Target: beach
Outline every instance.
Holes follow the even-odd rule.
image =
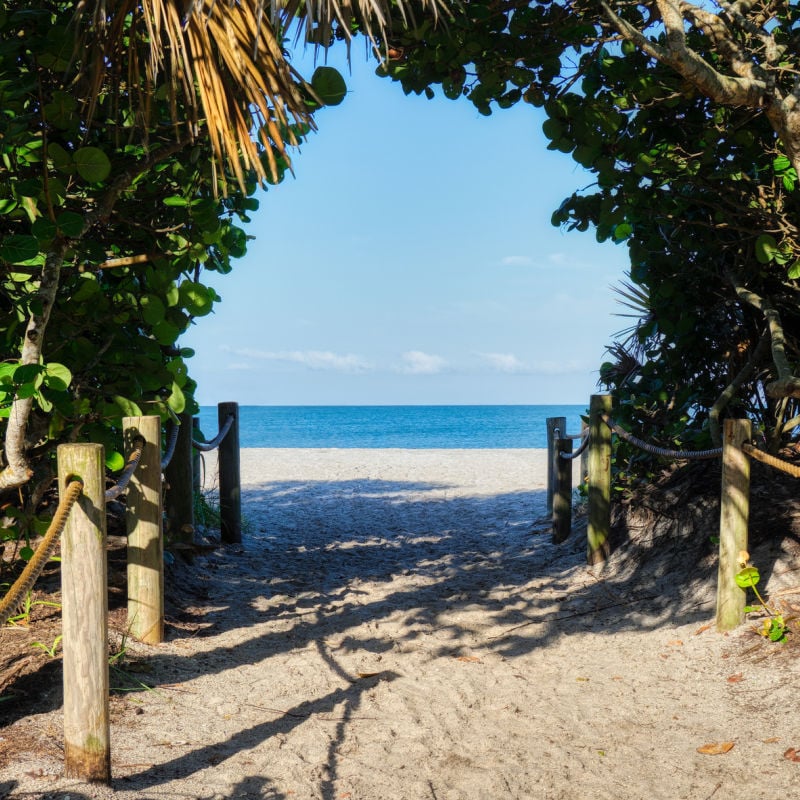
[[[587,567],[585,530],[579,518],[567,543],[553,545],[545,515],[546,452],[539,450],[394,450],[246,449],[241,451],[244,545],[207,548],[188,566],[173,567],[167,643],[151,647],[126,641],[130,670],[149,688],[115,697],[112,703],[112,788],[62,778],[59,707],[12,722],[14,741],[31,741],[31,752],[0,763],[0,798],[155,798],[323,800],[514,800],[784,798],[800,787],[800,764],[784,754],[800,746],[792,665],[746,626],[727,636],[714,631],[714,584],[691,586],[662,570],[658,555],[627,564],[621,552],[606,565]],[[214,488],[214,458],[206,458],[206,485]]]

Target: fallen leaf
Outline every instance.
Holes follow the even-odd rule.
[[[726,742],[718,742],[708,743],[697,748],[697,753],[712,755],[724,754],[728,752],[733,748],[735,743],[730,741]]]
[[[743,673],[738,673],[731,675],[727,678],[727,682],[732,683],[737,683],[743,680]]]
[[[780,737],[770,737],[768,738],[763,740],[764,743],[776,743],[780,741]]]
[[[356,676],[360,679],[364,679],[378,676],[382,674],[381,672],[358,672]]]
[[[480,663],[480,658],[473,656],[459,656],[455,659],[462,662],[471,663]]]
[[[698,635],[712,628],[713,623],[708,623],[701,626],[696,630],[695,629],[694,635]]]
[[[576,677],[576,681],[583,682],[587,682],[591,679],[587,677]]]
[[[670,646],[681,646],[683,645],[683,641],[679,639],[674,639],[676,640],[670,640],[667,644]]]
[[[793,762],[800,763],[800,752],[795,748],[788,748],[784,753],[784,758]]]

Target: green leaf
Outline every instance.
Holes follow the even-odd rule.
[[[72,156],[67,150],[57,143],[49,143],[47,150],[48,157],[52,160],[53,165],[56,170],[69,172],[73,170],[74,166]]]
[[[175,414],[180,414],[185,410],[186,404],[185,396],[177,383],[173,382],[172,387],[172,391],[170,395],[167,399],[167,404]]]
[[[41,217],[36,219],[31,226],[31,232],[40,242],[48,242],[55,238],[57,231],[56,225],[50,220],[45,217]]]
[[[145,295],[139,300],[142,308],[142,316],[145,322],[152,326],[156,325],[164,320],[165,312],[165,307],[160,298],[154,295]]]
[[[84,147],[77,150],[74,155],[74,162],[79,175],[86,181],[90,183],[100,183],[106,180],[110,174],[111,170],[111,162],[103,151],[95,147]]]
[[[36,257],[39,253],[39,241],[35,236],[17,234],[4,237],[0,246],[0,260],[4,261],[10,264],[22,264]]]
[[[58,215],[56,219],[56,223],[62,236],[69,238],[77,238],[82,234],[84,226],[84,220],[82,216],[74,212],[66,211]]]
[[[789,158],[784,155],[780,155],[775,158],[773,162],[773,168],[776,172],[780,172],[786,170],[791,166],[791,162]]]
[[[65,391],[69,386],[72,380],[72,373],[65,365],[58,363],[48,363],[45,367],[44,383],[50,388],[57,391]]]
[[[125,460],[122,454],[115,450],[107,453],[105,460],[105,465],[108,470],[112,472],[120,472],[125,466]]]
[[[779,251],[775,238],[767,234],[763,234],[757,238],[755,245],[755,254],[758,261],[763,264],[767,264],[771,262]]]
[[[142,416],[142,412],[139,406],[134,401],[116,394],[112,399],[115,405],[119,408],[122,413],[121,416],[126,416],[130,417],[137,416]]]
[[[788,268],[787,274],[790,279],[796,279],[800,278],[800,257]]]
[[[334,106],[340,104],[346,95],[347,91],[346,84],[341,74],[334,68],[327,66],[320,66],[315,71],[311,80],[311,85],[319,99],[327,106]]]
[[[190,281],[184,281],[180,287],[180,295],[182,303],[189,313],[194,316],[204,316],[211,312],[213,306],[214,294],[206,287],[198,282]]]
[[[758,583],[760,579],[760,574],[757,568],[753,566],[745,568],[735,575],[735,581],[740,588],[745,589],[755,587]]]
[[[171,196],[163,199],[162,202],[165,206],[170,207],[186,207],[191,203],[185,198],[181,196]]]
[[[29,384],[37,386],[41,385],[42,380],[41,376],[44,368],[38,364],[29,364],[27,365],[18,365],[15,369],[13,375],[13,383],[19,386]]]

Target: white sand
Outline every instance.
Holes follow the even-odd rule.
[[[272,800],[495,800],[738,798],[782,800],[800,791],[800,765],[783,758],[784,750],[800,745],[794,679],[782,666],[744,654],[751,642],[745,633],[725,637],[706,627],[713,614],[712,596],[705,592],[687,601],[656,586],[646,567],[623,574],[585,566],[585,536],[554,547],[541,519],[544,509],[545,460],[543,450],[243,450],[242,455],[245,546],[200,557],[192,570],[208,597],[162,647],[131,646],[151,667],[141,678],[156,688],[116,703],[112,734],[114,791],[61,778],[57,749],[51,762],[22,760],[0,775],[0,798],[260,798]],[[32,734],[57,728],[57,713],[28,721]],[[726,755],[701,755],[698,746],[728,740],[735,745]]]

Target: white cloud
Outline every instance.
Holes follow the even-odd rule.
[[[513,354],[509,353],[479,353],[479,357],[491,367],[499,372],[512,373],[519,373],[527,370],[526,365]]]
[[[349,373],[359,373],[368,371],[372,369],[372,365],[360,356],[353,354],[339,354],[328,351],[307,350],[303,351],[263,351],[251,349],[232,349],[231,352],[238,356],[256,360],[265,360],[296,364],[312,370],[322,370]]]
[[[439,356],[418,351],[409,351],[402,354],[403,365],[398,370],[407,374],[436,374],[441,372],[445,368],[447,364],[446,360]]]
[[[510,255],[502,258],[500,262],[503,266],[529,266],[533,265],[533,260],[530,256],[518,255]]]

